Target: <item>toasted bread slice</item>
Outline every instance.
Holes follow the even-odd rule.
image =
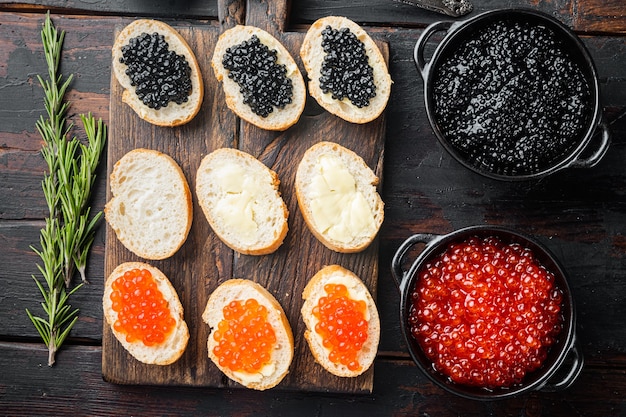
[[[226,99],[227,106],[241,118],[263,129],[280,131],[285,130],[297,122],[304,109],[306,98],[306,89],[302,75],[297,65],[285,47],[274,37],[258,27],[238,25],[221,34],[215,48],[211,63],[216,77],[222,84]],[[251,39],[255,34],[261,43],[270,49],[277,51],[276,64],[286,66],[286,76],[292,81],[292,96],[291,103],[287,104],[282,108],[274,106],[272,111],[266,118],[257,114],[244,101],[239,84],[229,76],[229,71],[223,66],[223,58],[228,48],[233,47]]]
[[[304,303],[301,309],[301,316],[307,328],[304,334],[315,360],[329,372],[335,375],[343,377],[355,377],[369,369],[375,359],[378,348],[380,333],[380,323],[377,308],[371,295],[364,283],[352,272],[338,265],[331,265],[323,268],[315,274],[306,286],[302,295]],[[368,335],[366,340],[357,356],[360,368],[352,371],[344,364],[332,362],[329,357],[330,350],[324,347],[322,337],[315,331],[315,327],[319,321],[313,313],[313,309],[318,305],[320,298],[327,295],[324,286],[329,283],[336,284],[343,284],[348,289],[349,297],[354,301],[362,300],[367,304],[365,316],[368,324]]]
[[[126,103],[143,119],[153,124],[161,126],[176,126],[184,124],[193,119],[199,111],[203,101],[204,91],[202,76],[195,55],[185,40],[175,29],[163,22],[149,19],[138,19],[129,24],[118,34],[112,49],[112,67],[117,80],[124,89],[121,100]],[[151,34],[156,32],[163,35],[169,49],[179,55],[183,55],[190,66],[191,92],[188,97],[188,101],[181,104],[172,101],[165,107],[154,109],[144,104],[135,92],[135,86],[131,86],[131,78],[125,73],[129,66],[119,61],[122,57],[122,49],[132,39],[144,33]]]
[[[113,334],[123,347],[134,357],[141,362],[148,364],[163,365],[168,365],[178,360],[185,350],[188,342],[189,336],[188,326],[184,320],[184,312],[176,291],[166,276],[157,268],[143,262],[129,262],[118,265],[106,280],[103,298],[103,308],[105,319],[110,326]],[[110,297],[113,291],[112,284],[118,278],[135,269],[144,269],[149,271],[154,279],[160,292],[167,303],[172,317],[176,322],[174,329],[162,343],[147,346],[143,341],[139,340],[131,342],[127,341],[126,334],[117,330],[114,325],[118,318],[118,313],[113,310],[113,303]]]
[[[344,253],[360,252],[369,246],[377,234],[384,219],[384,204],[376,189],[379,180],[374,173],[356,153],[338,144],[329,142],[320,142],[306,151],[297,169],[295,183],[295,189],[299,207],[306,223],[314,236],[330,249]]]
[[[112,197],[106,204],[104,210],[106,220],[115,232],[121,243],[128,249],[142,258],[153,260],[160,260],[172,256],[185,242],[192,224],[192,204],[191,193],[185,176],[178,164],[169,156],[158,151],[140,148],[130,151],[116,163],[110,177],[110,186]]]
[[[254,157],[244,152],[230,148],[220,148],[204,157],[197,172],[196,181],[196,195],[210,225],[219,238],[232,249],[243,254],[254,255],[262,255],[272,253],[280,247],[288,231],[288,210],[278,190],[280,181],[275,173]]]
[[[208,301],[202,316],[203,320],[210,326],[211,330],[207,344],[209,357],[226,376],[248,388],[259,390],[266,390],[279,384],[288,372],[294,353],[293,337],[290,325],[282,308],[276,299],[262,286],[252,281],[243,279],[232,279],[223,283],[213,292]],[[239,301],[244,302],[249,299],[254,299],[267,310],[267,321],[273,328],[276,338],[276,342],[270,356],[269,362],[257,373],[249,373],[242,371],[233,371],[229,368],[221,365],[219,359],[213,351],[218,344],[214,337],[219,325],[224,319],[223,308],[233,301]]]
[[[330,16],[316,20],[308,30],[300,50],[300,54],[307,73],[309,93],[322,107],[331,113],[347,121],[360,124],[369,122],[380,116],[386,107],[390,95],[392,81],[385,60],[378,47],[367,33],[356,23],[344,17]],[[363,43],[368,59],[368,64],[373,68],[373,78],[376,89],[374,97],[370,99],[369,105],[362,107],[355,106],[347,97],[339,100],[333,98],[330,92],[324,93],[320,86],[320,79],[322,67],[326,54],[322,46],[322,31],[328,26],[337,30],[347,28]]]

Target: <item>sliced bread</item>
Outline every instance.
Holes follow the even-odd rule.
[[[185,350],[189,339],[188,327],[184,319],[183,309],[175,289],[167,277],[157,268],[143,262],[127,262],[116,267],[106,280],[103,298],[103,306],[104,316],[111,329],[114,336],[127,351],[139,361],[147,364],[168,365],[178,360]],[[114,282],[126,273],[136,270],[145,270],[149,271],[169,309],[171,317],[176,321],[173,330],[168,334],[163,342],[155,344],[147,345],[141,340],[128,341],[126,333],[117,329],[115,324],[119,315],[114,309],[112,297]]]
[[[129,105],[141,118],[153,124],[161,126],[176,126],[184,124],[192,120],[199,111],[203,100],[204,92],[203,82],[199,66],[195,56],[185,39],[172,27],[161,21],[149,19],[138,19],[126,26],[117,36],[112,49],[112,68],[117,80],[124,90],[122,94],[122,101]],[[174,51],[176,54],[184,56],[191,69],[189,76],[191,83],[191,91],[186,101],[180,104],[170,101],[168,105],[157,109],[149,107],[138,96],[135,91],[136,86],[132,85],[131,78],[126,73],[128,66],[120,61],[123,57],[122,48],[129,44],[130,40],[144,34],[151,35],[155,33],[163,35],[170,51]],[[150,63],[152,73],[160,71],[156,64]],[[158,88],[160,91],[163,83],[161,82]]]
[[[158,151],[140,148],[130,151],[116,163],[110,176],[110,187],[112,198],[106,204],[104,210],[106,220],[116,234],[121,243],[132,252],[145,259],[160,260],[172,256],[185,242],[192,224],[192,204],[191,193],[185,176],[178,164],[169,156]]]
[[[196,195],[210,226],[221,240],[232,249],[243,254],[254,255],[263,255],[276,251],[283,242],[288,230],[288,210],[278,190],[280,182],[276,173],[249,154],[232,148],[222,148],[214,151],[203,158],[196,177]]]
[[[352,272],[338,265],[331,265],[323,268],[313,276],[305,288],[302,295],[304,302],[300,312],[307,329],[304,334],[315,360],[329,372],[335,375],[343,377],[354,377],[360,375],[370,368],[376,356],[380,337],[380,321],[376,305],[370,293],[364,283]],[[355,369],[351,369],[340,361],[334,363],[329,357],[331,349],[325,347],[323,338],[316,330],[316,325],[321,321],[314,315],[314,310],[319,304],[321,298],[329,296],[325,289],[326,284],[345,285],[350,299],[356,301],[364,301],[366,305],[364,316],[367,323],[367,337],[357,355],[359,367]],[[342,324],[338,324],[335,330],[346,334],[352,329],[342,328]],[[340,317],[335,316],[335,320],[339,321]]]
[[[309,90],[309,94],[325,109],[331,113],[353,123],[367,123],[380,116],[387,104],[391,91],[392,81],[384,58],[379,49],[370,36],[356,23],[344,17],[334,16],[328,16],[317,20],[310,27],[301,46],[300,54],[307,73]],[[364,45],[369,65],[373,70],[373,82],[375,86],[375,96],[369,100],[369,104],[361,107],[354,104],[346,97],[336,100],[331,92],[323,92],[319,82],[322,74],[322,70],[327,54],[322,46],[323,36],[322,32],[329,26],[338,31],[348,29]],[[347,71],[341,73],[343,67],[337,67],[340,82],[345,82],[343,75],[348,75]]]
[[[257,27],[238,25],[221,34],[214,50],[211,63],[216,77],[222,84],[225,95],[227,106],[241,118],[263,129],[280,131],[285,130],[297,122],[304,109],[306,98],[306,89],[302,75],[297,65],[287,50],[277,39],[267,32]],[[224,55],[242,43],[250,41],[253,36],[257,37],[261,44],[276,52],[276,64],[280,66],[284,65],[286,70],[285,76],[291,80],[292,93],[290,103],[283,107],[273,106],[273,111],[266,116],[260,115],[253,111],[250,105],[244,102],[242,87],[232,78],[229,70],[224,67]],[[251,56],[241,56],[242,66],[248,64],[251,68],[249,80],[254,80],[255,85],[251,88],[255,93],[260,91],[271,92],[275,89],[267,86],[267,77],[257,77],[257,68],[251,64]]]
[[[244,279],[231,279],[221,284],[211,295],[202,316],[204,322],[210,326],[211,330],[207,344],[209,357],[222,372],[231,379],[249,388],[257,390],[265,390],[276,386],[287,375],[293,357],[294,349],[291,327],[282,308],[273,295],[260,285],[252,281]],[[266,320],[271,326],[275,335],[275,342],[269,358],[269,362],[264,365],[259,372],[232,371],[228,366],[220,364],[220,360],[214,349],[219,345],[215,337],[218,329],[225,327],[219,324],[225,321],[224,308],[232,302],[237,301],[244,303],[250,299],[254,299],[261,306],[265,307],[267,314]]]
[[[377,234],[384,219],[384,204],[376,188],[379,180],[374,173],[356,153],[338,144],[329,142],[320,142],[307,150],[297,168],[295,183],[296,194],[299,208],[311,232],[328,248],[338,252],[349,253],[359,252],[368,247]]]

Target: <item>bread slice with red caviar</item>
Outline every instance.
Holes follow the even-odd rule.
[[[341,253],[352,253],[359,252],[367,248],[375,238],[384,220],[384,204],[376,189],[379,179],[358,154],[338,144],[330,142],[320,142],[306,151],[296,170],[295,188],[299,209],[312,234],[328,248]]]
[[[103,306],[104,316],[114,336],[127,351],[140,362],[157,365],[168,365],[178,360],[185,350],[189,339],[188,327],[184,319],[184,312],[176,291],[167,277],[157,268],[146,263],[138,262],[126,262],[116,267],[106,280],[103,298]],[[120,317],[118,311],[120,307],[115,307],[111,295],[116,291],[114,281],[128,273],[132,275],[144,269],[149,272],[165,302],[170,315],[175,322],[169,333],[165,334],[162,342],[149,342],[158,336],[148,336],[148,346],[143,340],[128,340],[128,334],[121,330],[116,323]],[[138,323],[150,326],[155,323],[136,319]],[[147,310],[143,310],[146,317],[150,314]],[[146,294],[144,290],[142,297]]]
[[[300,50],[300,54],[307,73],[309,93],[322,107],[331,113],[347,121],[360,124],[369,122],[380,116],[384,110],[390,97],[392,81],[384,57],[370,36],[356,23],[344,17],[336,16],[328,16],[319,19],[312,24],[307,32]],[[328,26],[336,30],[348,29],[364,46],[369,65],[373,71],[373,83],[375,87],[375,96],[369,99],[369,104],[361,107],[354,104],[346,97],[339,100],[334,98],[331,92],[323,92],[320,83],[320,78],[322,74],[322,68],[327,54],[322,46],[323,32]],[[344,82],[347,71],[343,72],[340,65],[336,65],[339,77],[338,82]]]
[[[306,100],[306,87],[301,73],[296,63],[288,51],[277,39],[267,32],[259,28],[251,26],[237,25],[221,34],[215,47],[211,62],[216,78],[222,85],[228,107],[241,118],[263,129],[281,131],[285,130],[297,122],[304,109]],[[244,97],[242,93],[242,88],[230,75],[230,71],[224,67],[224,56],[230,49],[249,41],[253,36],[257,37],[262,45],[267,46],[270,51],[276,51],[276,65],[285,66],[285,75],[291,82],[292,93],[291,102],[281,107],[273,105],[271,112],[265,117],[253,111],[250,105],[244,102]],[[252,88],[253,92],[266,91],[272,91],[265,82],[261,82],[260,86],[255,84]],[[242,59],[249,66],[253,54],[243,54]]]
[[[204,157],[197,172],[196,179],[196,194],[200,205],[212,229],[226,245],[242,254],[255,255],[264,255],[276,251],[282,244],[288,231],[288,211],[279,191],[279,180],[277,174],[251,155],[233,148],[220,148]]]
[[[210,326],[211,330],[207,344],[209,357],[218,368],[228,377],[246,387],[257,390],[265,390],[273,387],[280,383],[287,374],[293,357],[294,350],[293,337],[290,325],[281,306],[271,293],[259,284],[245,279],[231,279],[221,284],[211,295],[202,316],[203,320]],[[220,361],[221,353],[215,349],[221,345],[215,337],[225,337],[225,325],[221,324],[225,319],[224,308],[235,302],[244,303],[249,300],[254,300],[258,306],[262,306],[267,313],[266,320],[274,331],[275,343],[267,342],[272,346],[269,350],[267,362],[258,364],[260,371],[248,372],[241,370],[234,370],[229,367],[226,360]],[[236,347],[243,353],[247,352],[256,357],[261,357],[264,348],[257,345],[254,341],[248,340],[249,345]],[[234,339],[233,343],[242,343],[246,339],[240,334],[231,334]],[[236,314],[243,326],[244,315]],[[260,339],[264,336],[258,337],[255,332],[251,339]],[[261,349],[254,354],[252,349]]]
[[[338,265],[331,265],[323,268],[315,274],[306,286],[302,295],[304,302],[300,312],[307,329],[304,336],[316,361],[329,372],[340,377],[356,377],[370,368],[377,354],[380,335],[380,322],[377,307],[368,289],[358,276],[352,272]],[[324,346],[324,339],[316,330],[316,326],[320,323],[320,319],[316,317],[315,310],[323,297],[329,298],[325,288],[327,284],[344,285],[346,289],[350,300],[365,302],[365,310],[362,318],[367,321],[367,335],[361,346],[356,355],[359,366],[355,368],[340,362],[341,360],[334,362],[330,359],[331,349]],[[344,335],[352,330],[337,323],[342,317],[333,311],[335,329],[341,331]]]
[[[120,85],[124,90],[122,94],[122,101],[130,106],[137,114],[141,118],[155,125],[172,127],[184,124],[193,119],[200,110],[204,94],[203,80],[197,60],[192,50],[184,38],[172,27],[161,21],[149,19],[138,19],[123,28],[116,38],[112,50],[112,62],[113,72]],[[187,101],[180,103],[170,101],[168,105],[157,109],[146,105],[135,92],[136,86],[132,85],[131,78],[126,73],[128,66],[120,61],[123,56],[122,48],[129,44],[130,40],[144,34],[151,35],[155,33],[163,35],[169,51],[173,51],[178,55],[184,56],[190,68],[189,76],[191,83],[191,91],[187,97]],[[157,83],[154,91],[161,91],[166,94],[163,83]],[[159,71],[155,65],[151,64],[153,70]],[[172,66],[168,63],[168,67]]]
[[[104,210],[106,222],[111,226],[120,242],[129,250],[144,259],[161,260],[169,257],[176,253],[186,240],[192,224],[192,201],[191,194],[187,181],[181,168],[170,156],[159,151],[139,148],[126,153],[115,165],[110,176],[110,189],[112,197],[106,204]]]

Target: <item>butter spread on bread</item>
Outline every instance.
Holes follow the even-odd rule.
[[[295,186],[298,205],[305,221],[313,235],[330,249],[339,252],[352,253],[361,251],[368,247],[377,234],[384,217],[384,205],[376,189],[379,181],[375,174],[356,153],[338,144],[329,142],[320,142],[307,150],[297,168]]]
[[[201,207],[212,229],[223,242],[232,249],[244,254],[257,255],[272,253],[280,247],[288,231],[288,211],[278,189],[280,182],[275,172],[271,170],[250,154],[231,148],[220,148],[204,157],[196,174],[196,194]]]
[[[346,166],[339,157],[329,154],[319,155],[316,165],[317,171],[311,180],[310,192],[312,219],[317,228],[332,239],[345,244],[364,234],[371,235],[376,233],[376,221],[371,209],[362,192],[358,190],[355,179]]]

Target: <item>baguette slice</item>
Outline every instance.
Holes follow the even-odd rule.
[[[243,279],[231,279],[223,283],[213,292],[208,301],[202,316],[204,322],[210,326],[211,330],[207,344],[209,357],[214,363],[226,376],[248,388],[259,390],[266,390],[279,384],[288,372],[294,353],[294,345],[292,331],[284,311],[276,299],[262,286],[252,281]],[[231,302],[238,300],[244,302],[250,298],[254,299],[268,310],[267,320],[273,327],[276,337],[276,345],[271,355],[270,364],[265,366],[260,373],[253,374],[242,372],[233,372],[229,368],[221,366],[213,350],[217,343],[214,337],[214,332],[218,327],[219,323],[224,319],[223,308]]]
[[[106,320],[109,325],[114,336],[129,353],[139,361],[147,364],[168,365],[178,360],[185,350],[188,342],[189,336],[188,326],[184,320],[183,308],[176,292],[169,280],[158,268],[142,262],[129,262],[118,265],[106,280],[103,298],[103,309]],[[157,283],[157,287],[167,302],[172,316],[176,321],[175,327],[163,343],[151,346],[147,346],[141,341],[127,342],[125,334],[117,331],[114,326],[119,314],[113,311],[111,297],[113,282],[125,273],[134,269],[145,269],[151,272],[152,276]]]
[[[142,258],[153,260],[160,260],[172,256],[184,243],[191,227],[192,219],[192,203],[190,190],[183,172],[176,162],[169,156],[158,151],[140,148],[130,151],[116,163],[110,177],[110,183],[112,198],[105,206],[104,211],[106,220],[115,232],[121,243],[128,249]]]
[[[271,170],[258,160],[249,154],[232,148],[220,148],[204,157],[197,172],[196,181],[196,195],[210,225],[219,238],[232,249],[242,254],[261,255],[272,253],[280,247],[288,231],[288,210],[278,190],[280,182],[275,172]]]
[[[198,63],[193,52],[185,40],[175,29],[163,22],[149,19],[138,19],[126,26],[118,35],[114,43],[112,51],[112,67],[117,80],[124,89],[122,96],[122,101],[129,105],[141,118],[155,125],[172,127],[184,124],[192,120],[199,111],[203,100],[204,92],[203,81]],[[131,39],[145,33],[151,34],[155,32],[162,34],[169,45],[169,49],[185,57],[191,69],[190,75],[192,86],[192,90],[187,102],[180,104],[173,102],[157,110],[149,107],[142,102],[135,93],[135,87],[131,85],[131,80],[126,74],[127,65],[120,62],[122,55],[122,47],[128,44]]]
[[[297,169],[295,183],[296,196],[301,213],[312,234],[328,248],[337,252],[350,253],[360,252],[369,246],[377,234],[384,219],[384,204],[376,189],[379,180],[374,173],[356,153],[338,144],[329,142],[320,142],[306,151]]]
[[[355,377],[366,371],[372,364],[377,353],[380,335],[380,323],[377,308],[372,297],[364,283],[352,272],[338,265],[331,265],[323,268],[315,274],[306,286],[302,295],[304,302],[300,312],[307,329],[304,334],[315,360],[329,372],[340,377]],[[368,322],[368,337],[357,357],[361,367],[357,370],[350,370],[347,366],[329,361],[330,351],[323,346],[323,341],[319,334],[315,332],[315,327],[318,322],[317,318],[313,315],[313,309],[318,305],[320,298],[326,296],[324,286],[329,283],[345,285],[352,299],[365,301],[367,306],[366,318]]]
[[[382,113],[386,106],[390,95],[392,81],[383,56],[377,46],[368,34],[356,23],[344,17],[329,16],[316,20],[308,30],[300,50],[300,55],[307,72],[309,91],[310,95],[315,98],[319,105],[331,113],[347,121],[360,124],[369,122],[377,118]],[[328,26],[338,30],[347,27],[364,44],[369,64],[373,69],[373,76],[376,89],[376,96],[371,99],[368,106],[360,108],[351,103],[348,98],[337,100],[332,98],[332,93],[323,93],[320,87],[321,68],[326,54],[322,47],[322,32]]]
[[[211,63],[216,77],[222,84],[225,95],[227,106],[241,118],[263,129],[280,131],[285,130],[297,122],[304,109],[306,98],[306,87],[301,72],[291,55],[279,41],[267,32],[257,27],[238,25],[221,34],[215,48]],[[223,57],[227,49],[250,39],[253,35],[257,36],[262,44],[266,45],[271,50],[277,50],[277,64],[286,66],[287,76],[292,80],[293,93],[292,102],[283,108],[274,107],[274,111],[266,117],[262,117],[253,112],[249,105],[245,104],[238,83],[228,76],[229,72],[222,64]]]

